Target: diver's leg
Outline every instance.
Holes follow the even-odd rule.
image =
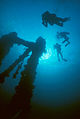
[[[57,17],[58,21],[64,22],[63,21],[63,19],[65,18]]]
[[[67,41],[65,40],[61,43],[65,43]]]
[[[56,17],[55,24],[62,27],[63,27],[63,22],[62,22],[57,18]]]
[[[48,26],[47,22],[43,22],[42,24],[46,27]]]
[[[69,45],[70,44],[69,40],[68,42],[65,46],[65,47]]]
[[[45,22],[45,26],[47,27],[48,26],[48,22],[46,20]]]
[[[60,61],[59,52],[57,52],[57,56],[59,63]]]
[[[70,17],[65,17],[67,18],[62,18],[61,20],[62,22],[66,22],[70,20]]]
[[[67,44],[66,43],[65,47],[70,44],[69,39],[70,38],[66,36],[66,40]]]
[[[43,19],[42,22],[43,26],[45,23],[45,21]]]
[[[57,17],[58,24],[59,26],[63,26],[63,18]]]
[[[63,23],[69,21],[71,19],[69,18],[64,18],[56,17],[56,18],[58,22],[56,24],[60,26],[63,26]]]
[[[69,41],[69,37],[65,36],[64,37],[65,40],[61,43],[63,43],[67,42],[67,46],[70,42]],[[66,48],[66,45],[65,46]]]
[[[67,62],[67,60],[63,58],[63,56],[61,52],[60,53],[61,57],[63,61]]]
[[[64,60],[62,53],[61,52],[59,53],[63,61],[63,58]]]
[[[46,27],[48,26],[47,20],[42,20],[42,24]]]

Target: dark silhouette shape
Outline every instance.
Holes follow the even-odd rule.
[[[60,55],[62,59],[62,60],[66,62],[67,62],[67,60],[63,58],[63,56],[61,50],[61,45],[57,43],[54,45],[54,49],[56,49],[57,53],[58,61],[60,61]]]
[[[1,81],[1,78],[4,79],[5,79],[6,76],[9,76],[9,74],[15,67],[16,66],[19,64],[18,68],[15,73],[15,78],[17,73],[18,75],[18,72],[22,64],[23,59],[28,56],[29,52],[33,51],[32,52],[32,54],[28,60],[27,63],[24,68],[24,72],[23,70],[21,74],[21,79],[19,84],[16,88],[16,92],[14,96],[13,96],[11,101],[4,109],[2,115],[3,118],[2,119],[6,118],[7,119],[13,119],[11,118],[20,119],[26,119],[26,118],[28,119],[30,113],[31,105],[32,92],[34,88],[34,87],[33,83],[36,75],[36,70],[38,63],[39,59],[41,56],[44,51],[45,53],[45,47],[46,43],[44,39],[41,37],[39,37],[36,41],[35,43],[28,42],[27,47],[29,48],[24,52],[25,53],[18,58],[20,59],[18,59],[5,71],[0,75],[1,76],[0,79]],[[21,64],[18,63],[22,62],[21,63]],[[2,81],[3,83],[4,81],[4,80]],[[4,114],[6,115],[3,115]]]
[[[0,74],[0,83],[3,83],[5,79],[5,77],[8,77],[10,72],[15,68],[18,64],[19,63],[24,60],[24,58],[28,56],[28,55],[31,50],[31,49],[28,48],[24,53],[25,54],[23,54],[18,58],[20,59],[18,59],[11,65],[10,66],[10,67]]]
[[[28,56],[29,52],[31,52],[32,48],[33,48],[35,43],[26,41],[22,39],[21,40],[18,36],[17,38],[17,33],[16,32],[12,32],[8,34],[3,36],[2,37],[0,40],[0,55],[1,53],[0,58],[0,65],[2,61],[2,60],[8,53],[10,49],[14,44],[23,45],[29,48],[23,53],[25,54],[23,54],[18,58],[20,59],[18,59],[7,69],[2,73],[0,75],[0,83],[3,83],[4,82],[4,78],[7,76],[9,76],[9,74],[14,67],[19,63],[22,61],[23,61],[24,58]]]
[[[3,35],[0,39],[0,64],[1,66],[2,59],[7,55],[10,50],[10,49],[14,44],[23,45],[27,47],[27,46],[30,47],[34,44],[34,43],[26,41],[22,39],[21,39],[18,37],[16,32],[12,32],[6,35]]]
[[[16,77],[17,73],[18,74],[21,67],[23,63],[24,58],[28,56],[29,52],[33,51],[31,56],[28,60],[27,64],[25,65],[24,70],[21,74],[21,80],[19,84],[16,88],[16,93],[13,97],[11,101],[5,108],[5,111],[4,109],[2,115],[3,119],[5,118],[7,119],[11,119],[15,117],[15,119],[17,118],[18,119],[23,119],[28,118],[28,114],[29,116],[31,106],[30,103],[32,95],[32,91],[34,87],[33,84],[36,74],[36,70],[38,63],[39,57],[41,56],[44,51],[45,53],[45,44],[46,46],[45,40],[41,37],[38,38],[35,43],[31,42],[25,41],[17,37],[12,37],[12,41],[10,47],[9,47],[7,52],[4,52],[4,57],[6,53],[7,54],[13,44],[15,44],[15,43],[24,45],[29,48],[27,49],[26,49],[24,53],[7,69],[2,73],[0,75],[0,83],[3,83],[6,76],[9,76],[9,74],[18,64],[18,67],[13,77],[17,78]],[[8,33],[8,37],[11,41],[11,36],[9,36],[15,33],[9,34]],[[6,36],[5,34],[6,38],[5,39],[6,43],[9,41],[8,38],[6,42],[7,34]],[[5,114],[4,116],[3,114],[4,112]]]
[[[62,39],[63,37],[64,41],[62,43],[68,42],[67,43],[65,46],[65,47],[69,45],[70,43],[68,35],[71,33],[68,32],[57,32],[57,37],[58,39]]]
[[[13,78],[16,78],[17,74],[18,74],[20,69],[21,69],[23,63],[20,63],[18,66],[17,70],[16,71],[13,76]]]
[[[56,14],[52,14],[48,11],[47,11],[43,13],[42,16],[42,24],[46,27],[48,27],[48,24],[53,25],[55,24],[59,26],[63,27],[63,23],[69,21],[70,19],[70,17],[63,18],[59,17],[56,16]]]

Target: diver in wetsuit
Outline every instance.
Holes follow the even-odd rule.
[[[63,43],[67,42],[65,46],[65,47],[69,45],[70,43],[68,35],[71,33],[68,32],[57,32],[57,35],[56,35],[58,39],[64,38],[63,39],[65,40],[61,43]]]
[[[56,49],[57,53],[58,61],[60,61],[60,55],[62,59],[62,60],[66,62],[67,62],[67,60],[63,58],[63,56],[61,50],[61,45],[57,43],[54,45],[54,49]]]
[[[65,22],[71,19],[68,17],[65,18],[57,17],[56,14],[52,14],[48,11],[47,11],[43,13],[42,16],[42,24],[46,27],[48,27],[48,24],[53,25],[55,24],[62,27],[64,22]]]

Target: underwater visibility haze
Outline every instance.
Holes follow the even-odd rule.
[[[80,0],[0,0],[0,113],[1,119],[45,119],[75,119],[80,119],[80,37],[79,39],[80,33],[80,4]]]

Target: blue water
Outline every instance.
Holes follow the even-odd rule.
[[[37,68],[37,73],[36,78],[34,82],[35,88],[33,92],[33,95],[32,102],[38,104],[50,106],[57,106],[67,104],[78,101],[80,98],[80,37],[79,39],[80,31],[80,23],[79,25],[80,17],[79,13],[80,9],[80,4],[79,0],[2,0],[4,1],[0,1],[0,36],[14,31],[17,32],[19,37],[25,39],[25,40],[35,42],[38,37],[41,36],[45,39],[46,39],[46,44],[47,54],[43,54],[39,61],[39,64]],[[61,32],[64,31],[70,32],[70,40],[71,44],[67,47],[65,48],[63,44],[62,49],[64,57],[68,59],[68,62],[58,62],[56,52],[53,48],[53,45],[57,42],[61,43],[61,42],[57,40],[56,35],[57,31]],[[41,14],[47,10],[52,13],[56,13],[58,15],[56,16],[65,17],[71,17],[71,20],[65,23],[64,22],[64,27],[60,27],[56,25],[52,26],[49,25],[48,28],[47,28],[42,25]],[[25,48],[26,47],[14,45],[10,52],[9,52],[8,56],[6,56],[0,69],[0,72],[7,68],[10,64],[24,52]],[[11,78],[6,81],[3,85],[4,88],[5,86],[5,91],[13,95],[15,92],[15,86],[18,85],[19,81],[20,73],[17,79],[12,80]]]

